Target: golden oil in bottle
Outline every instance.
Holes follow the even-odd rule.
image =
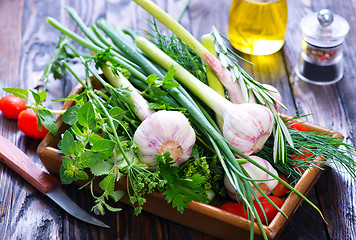
[[[286,0],[233,0],[230,10],[230,16],[228,32],[231,44],[238,50],[247,54],[260,55],[268,55],[277,52],[283,45],[287,22],[287,4]]]

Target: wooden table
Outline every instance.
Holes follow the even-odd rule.
[[[356,70],[355,25],[356,3],[350,0],[338,1],[329,0],[313,1],[288,0],[288,26],[284,48],[277,53],[269,56],[243,56],[255,63],[255,67],[245,66],[246,70],[261,82],[271,84],[281,91],[284,103],[288,108],[288,114],[294,115],[298,109],[305,114],[313,113],[306,120],[338,131],[344,135],[348,143],[354,144],[356,136],[356,83]],[[60,0],[0,0],[0,87],[19,87],[31,90],[36,86],[46,64],[58,41],[59,33],[44,21],[47,16],[51,16],[68,26],[73,26],[72,22],[63,7],[69,5],[76,9],[88,25],[94,22],[99,17],[105,17],[110,22],[120,25],[147,29],[148,15],[132,1],[116,0],[82,0],[78,1]],[[79,221],[65,213],[0,162],[0,239],[215,239],[210,236],[145,212],[136,217],[130,207],[122,204],[123,211],[116,214],[109,213],[101,219],[111,226],[111,230],[92,226]],[[298,60],[301,40],[300,19],[307,14],[327,7],[350,21],[351,29],[344,46],[345,74],[342,80],[336,84],[325,86],[317,86],[305,83],[296,78],[294,68]],[[318,213],[307,204],[303,204],[298,210],[287,228],[279,239],[356,239],[355,181],[347,174],[341,174],[329,168],[309,196],[322,210],[329,225],[324,224]],[[202,34],[209,32],[213,23],[222,33],[227,33],[228,13],[231,1],[201,0],[193,0],[180,22],[199,39]],[[0,133],[19,147],[39,165],[43,167],[36,154],[36,148],[39,142],[24,136],[17,128],[17,121],[7,119],[0,115]],[[52,81],[48,90],[49,99],[66,96],[76,83],[74,79],[68,76],[61,80]],[[66,191],[83,208],[90,211],[92,202],[87,191],[78,191],[76,186],[67,186]],[[155,1],[172,16],[177,17],[179,10],[184,4],[184,0]],[[47,106],[51,108],[59,108],[62,104],[48,101]],[[0,97],[6,94],[0,88]]]

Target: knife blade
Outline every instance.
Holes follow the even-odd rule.
[[[71,215],[85,222],[101,227],[110,228],[110,227],[101,221],[92,216],[81,208],[68,197],[61,188],[61,184],[60,180],[53,175],[49,174],[45,172],[38,166],[23,152],[19,148],[4,137],[0,135],[0,160],[23,178],[34,187],[42,193],[47,196],[60,206],[63,209]]]

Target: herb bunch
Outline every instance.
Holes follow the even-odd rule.
[[[127,179],[127,191],[131,202],[135,207],[135,213],[139,214],[145,201],[144,195],[151,193],[156,190],[162,192],[178,211],[183,212],[187,202],[194,200],[207,203],[206,188],[202,187],[206,182],[207,178],[196,171],[193,175],[180,174],[180,168],[172,165],[172,159],[166,154],[157,156],[158,166],[157,172],[152,172],[147,165],[140,162],[137,152],[137,146],[133,144],[132,136],[137,124],[131,124],[141,121],[132,114],[131,109],[133,105],[129,103],[129,89],[114,88],[107,83],[88,66],[88,62],[84,62],[84,66],[97,77],[104,87],[99,91],[93,90],[88,78],[87,84],[78,79],[84,87],[84,93],[60,100],[74,100],[76,104],[67,110],[62,117],[63,121],[71,127],[63,133],[59,146],[64,155],[60,173],[61,179],[64,184],[69,184],[77,180],[87,180],[92,190],[97,182],[103,193],[99,197],[92,191],[93,197],[97,200],[93,210],[97,213],[104,214],[104,207],[111,211],[119,211],[120,209],[112,207],[105,201],[110,197],[116,202],[123,196],[123,190],[115,190],[116,183],[123,178]],[[169,76],[164,80],[160,80],[151,75],[151,83],[148,88],[169,84]],[[72,71],[68,64],[64,63],[67,68]],[[124,97],[125,101],[119,101]]]

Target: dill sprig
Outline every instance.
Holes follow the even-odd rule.
[[[158,28],[156,21],[153,20],[149,22],[152,33],[146,32],[146,33],[151,39],[159,48],[192,74],[200,80],[206,84],[207,82],[203,60],[191,49],[182,41],[175,35],[167,36],[161,33],[161,32]]]
[[[356,163],[353,158],[356,156],[356,147],[353,146],[344,142],[340,139],[333,136],[336,133],[330,132],[303,132],[291,130],[291,135],[293,139],[295,144],[295,148],[299,149],[303,149],[303,151],[309,151],[312,155],[316,156],[320,156],[325,158],[325,164],[331,167],[340,172],[345,171],[345,170],[356,180],[356,175],[355,171],[356,167]]]
[[[268,160],[282,173],[289,179],[292,186],[299,180],[305,170],[311,167],[320,168],[316,163],[322,163],[327,166],[331,167],[339,172],[346,172],[356,179],[356,175],[355,171],[356,167],[356,162],[353,160],[356,155],[356,147],[343,142],[342,139],[334,137],[335,132],[306,132],[300,131],[290,128],[289,130],[294,143],[294,147],[287,145],[287,158],[285,163],[279,162],[274,162],[270,157],[273,150],[273,144],[274,140],[272,136],[266,143],[264,147],[257,155]],[[308,152],[307,156],[297,159],[293,159],[293,154],[301,154]]]

